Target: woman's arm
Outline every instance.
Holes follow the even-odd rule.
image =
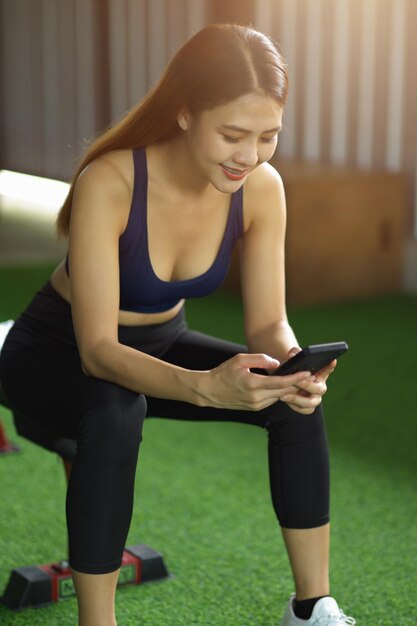
[[[244,218],[245,224],[245,233],[241,245],[241,272],[245,330],[246,339],[250,351],[265,351],[281,361],[286,360],[289,349],[299,345],[288,321],[285,299],[285,246],[286,213],[285,196],[281,178],[273,167],[265,163],[249,178],[245,195]]]
[[[166,398],[173,398],[195,403],[198,399],[195,392],[196,382],[192,380],[197,374],[165,363],[153,357],[121,344],[118,340],[119,286],[119,265],[118,250],[119,238],[127,224],[131,199],[131,190],[120,172],[109,160],[101,159],[89,165],[79,178],[76,186],[72,208],[69,240],[70,284],[73,321],[83,370],[87,375],[105,379],[135,391]]]
[[[265,163],[249,178],[245,195],[245,233],[241,246],[241,272],[245,330],[247,343],[250,351],[257,352],[264,352],[282,362],[292,356],[300,349],[293,331],[288,321],[285,299],[285,245],[286,211],[285,195],[282,181],[279,175],[273,167]],[[310,412],[321,402],[321,397],[326,391],[326,379],[336,366],[334,362],[318,374],[299,384],[299,390],[283,396],[283,400],[288,402],[293,409],[306,413]]]

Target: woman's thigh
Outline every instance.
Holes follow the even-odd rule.
[[[171,346],[167,352],[163,355],[163,360],[180,366],[195,370],[204,370],[213,368],[239,353],[247,353],[249,349],[244,345],[208,335],[198,331],[190,330],[186,330]]]
[[[163,360],[181,367],[194,370],[205,370],[214,368],[239,353],[247,353],[249,349],[244,345],[210,336],[197,331],[187,330],[180,337],[163,356]],[[207,407],[200,407],[189,403],[172,400],[165,400],[147,396],[148,416],[201,421],[214,421],[233,422],[249,424],[265,427],[272,414],[280,413],[284,403],[277,403],[261,411],[222,409]]]
[[[1,360],[1,379],[5,394],[14,412],[29,421],[63,437],[76,439],[79,427],[84,415],[93,408],[106,403],[111,385],[105,381],[86,376],[82,370],[77,350],[63,347],[56,348],[38,345],[15,351]]]

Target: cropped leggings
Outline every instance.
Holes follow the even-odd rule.
[[[292,411],[283,401],[259,411],[231,410],[195,406],[184,402],[147,397],[112,383],[84,375],[74,335],[70,307],[48,282],[37,294],[9,332],[0,357],[0,378],[3,390],[13,410],[39,426],[65,438],[76,439],[77,449],[67,491],[66,509],[69,538],[69,557],[71,567],[79,572],[98,574],[115,571],[120,565],[132,514],[135,474],[144,420],[147,415],[182,420],[234,422],[262,427],[267,431],[270,484],[273,505],[280,525],[287,528],[311,528],[326,524],[329,519],[329,466],[325,428],[321,407],[309,416]],[[134,327],[119,327],[119,342],[174,364],[195,370],[212,368],[238,353],[248,351],[244,346],[215,338],[188,329],[183,311],[173,319],[163,324]]]

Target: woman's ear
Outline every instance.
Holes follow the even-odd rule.
[[[177,122],[180,128],[184,131],[188,130],[189,129],[190,121],[190,116],[191,118],[189,111],[186,109],[181,109],[177,116]]]

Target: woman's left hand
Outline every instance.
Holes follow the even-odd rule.
[[[323,396],[327,390],[326,382],[329,376],[334,370],[337,364],[336,358],[330,363],[315,374],[313,380],[302,381],[296,385],[300,389],[298,393],[285,396],[280,399],[286,402],[291,409],[302,414],[311,414],[321,402]],[[288,352],[287,359],[289,359],[299,352],[301,348],[293,348]]]

